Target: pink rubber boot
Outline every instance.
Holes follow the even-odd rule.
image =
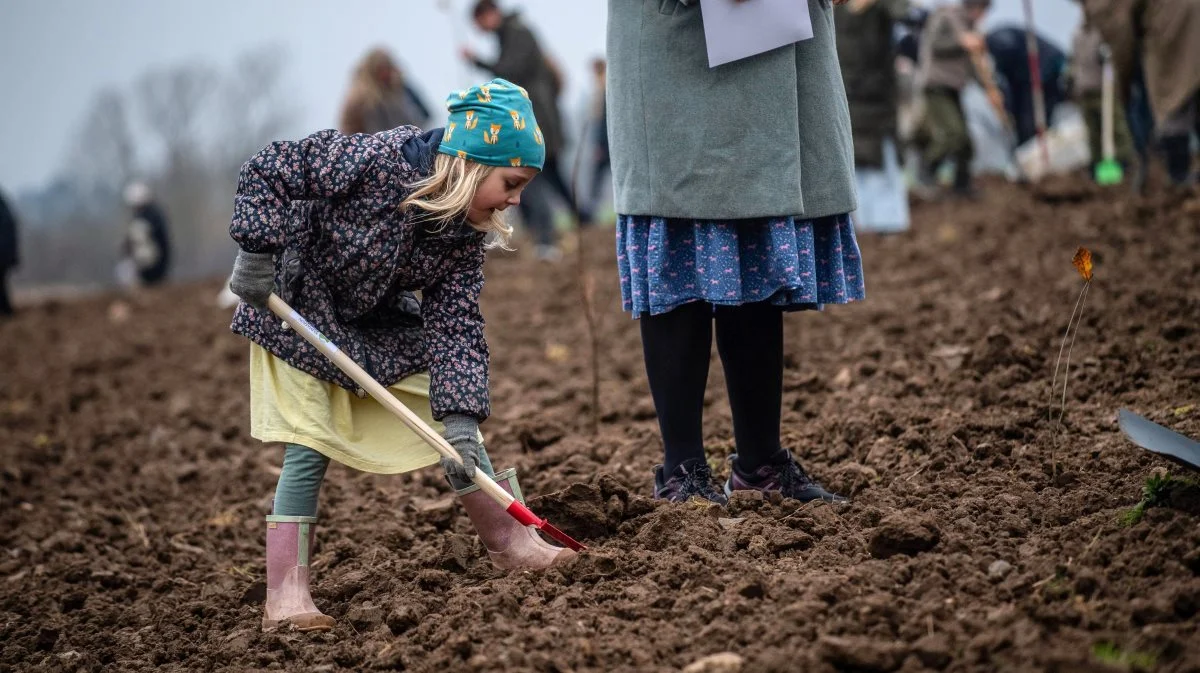
[[[313,603],[309,588],[310,575],[309,560],[311,554],[315,517],[284,516],[270,515],[266,517],[267,523],[266,555],[267,569],[267,588],[262,627],[264,632],[280,629],[289,629],[303,632],[331,630],[335,623],[334,619],[320,612]]]
[[[543,569],[560,564],[576,556],[572,550],[555,546],[543,540],[532,526],[523,526],[477,486],[473,485],[457,492],[462,504],[477,532],[487,549],[491,561],[500,569]],[[495,482],[523,503],[523,499],[516,477],[516,469],[510,469],[495,475]]]

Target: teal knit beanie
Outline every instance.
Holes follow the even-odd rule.
[[[526,166],[541,170],[545,160],[544,139],[535,119],[531,103],[525,89],[504,79],[496,78],[482,85],[451,94],[446,101],[450,114],[438,151],[444,154],[460,157],[491,166],[512,167]]]

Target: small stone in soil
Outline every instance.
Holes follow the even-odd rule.
[[[737,673],[743,669],[745,659],[736,653],[728,652],[722,652],[701,658],[684,667],[683,673]]]
[[[989,565],[988,570],[988,577],[994,581],[1002,580],[1005,577],[1012,571],[1013,567],[1011,564],[1003,560],[996,560]]]

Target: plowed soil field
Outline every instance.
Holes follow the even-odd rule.
[[[493,256],[483,305],[492,349],[494,416],[483,426],[496,467],[518,466],[533,509],[591,547],[575,563],[545,572],[505,574],[494,569],[436,470],[386,478],[332,466],[324,489],[314,566],[316,603],[339,622],[328,634],[260,633],[264,524],[283,451],[248,437],[247,343],[228,331],[229,313],[212,305],[219,281],[29,307],[0,332],[0,671],[353,671],[675,671],[866,671],[1121,670],[1200,671],[1200,500],[1194,487],[1174,485],[1134,523],[1128,516],[1152,474],[1185,472],[1125,441],[1114,419],[1123,406],[1195,438],[1200,435],[1200,198],[1196,192],[1137,199],[1068,182],[1037,189],[991,183],[980,203],[946,202],[918,207],[914,231],[897,237],[861,236],[868,292],[866,303],[787,317],[784,440],[823,483],[854,498],[846,508],[738,496],[729,506],[665,505],[648,498],[660,449],[635,321],[620,312],[611,230],[585,235],[599,321],[600,425],[592,435],[591,358],[573,262],[539,265],[521,255]],[[1047,421],[1055,357],[1082,282],[1070,262],[1079,244],[1095,251],[1096,273],[1073,352],[1062,427]],[[714,359],[705,424],[711,461],[726,472],[733,434],[719,363]]]

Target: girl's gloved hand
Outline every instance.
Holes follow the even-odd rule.
[[[479,440],[479,422],[473,417],[461,414],[449,414],[442,420],[445,427],[444,438],[459,454],[463,461],[461,465],[450,459],[443,457],[440,463],[447,476],[462,482],[470,482],[481,459],[482,444]]]
[[[266,309],[269,295],[274,291],[275,266],[272,255],[268,253],[255,253],[239,250],[235,262],[229,286],[231,291],[246,303],[258,309]]]

